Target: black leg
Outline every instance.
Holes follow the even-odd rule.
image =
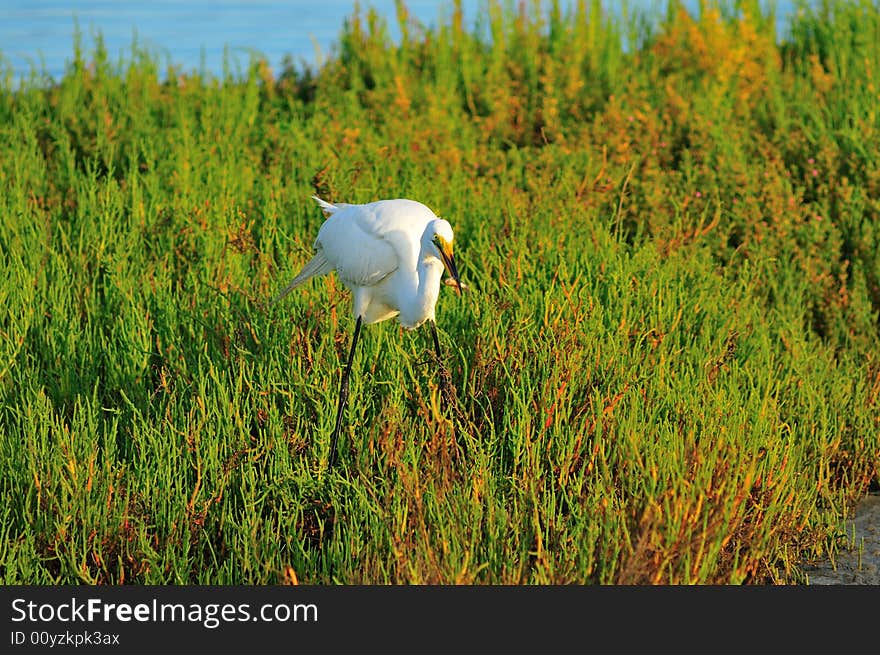
[[[431,321],[430,323],[432,331],[433,341],[436,354],[438,360],[438,364],[442,363],[442,356],[440,347],[438,334],[435,321]]]
[[[442,400],[446,408],[450,410],[457,419],[463,423],[467,422],[458,403],[451,377],[442,357],[436,325],[432,320],[431,323],[432,334],[437,361],[438,371],[440,382],[440,391]],[[460,447],[456,439],[456,435],[458,431],[458,427],[453,427],[453,441],[454,451],[457,457]]]
[[[450,398],[451,380],[442,357],[436,323],[433,321],[430,322],[434,346],[437,359],[438,371],[439,369],[441,393],[444,400],[449,404]]]
[[[332,434],[331,441],[331,447],[328,462],[328,469],[334,465],[337,452],[337,444],[343,416],[348,397],[349,387],[349,382],[354,354],[363,320],[358,316],[347,363],[341,381],[339,395],[335,428]]]

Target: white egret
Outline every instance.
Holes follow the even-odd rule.
[[[346,403],[353,358],[362,323],[374,323],[396,317],[404,329],[414,329],[426,322],[430,323],[435,350],[439,362],[441,354],[435,319],[435,311],[444,267],[452,279],[451,284],[460,295],[462,287],[453,253],[454,234],[450,224],[421,203],[406,199],[382,200],[365,204],[331,204],[313,195],[327,217],[321,226],[314,244],[315,254],[286,288],[274,299],[273,304],[311,278],[335,270],[339,278],[352,292],[353,312],[356,321],[347,363],[341,379],[335,427],[332,434],[328,468],[335,460],[339,433]]]

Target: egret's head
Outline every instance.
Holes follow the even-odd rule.
[[[431,242],[436,249],[438,258],[442,261],[448,273],[455,282],[456,291],[461,295],[461,284],[454,257],[453,249],[454,235],[451,225],[445,219],[437,219],[430,224],[429,230],[432,235]]]

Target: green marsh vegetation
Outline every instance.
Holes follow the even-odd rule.
[[[773,12],[753,2],[712,4],[690,14],[673,2],[655,15],[606,15],[594,1],[563,11],[554,3],[486,3],[478,17],[465,17],[453,2],[436,29],[414,24],[399,5],[400,42],[366,9],[342,26],[337,49],[319,70],[293,65],[276,72],[255,57],[240,76],[211,77],[164,67],[135,45],[126,61],[113,62],[97,37],[89,50],[78,39],[66,75],[49,85],[4,74],[0,101],[0,487],[3,495],[0,576],[5,583],[804,583],[803,565],[845,544],[841,521],[878,477],[880,440],[880,10],[875,2],[826,2],[799,11],[777,35]],[[390,321],[363,330],[337,469],[325,470],[338,383],[353,326],[347,292],[333,275],[314,282],[270,308],[268,301],[305,262],[322,217],[310,194],[333,202],[415,197],[452,222],[465,295],[443,288],[437,318],[458,403],[441,404],[428,330],[407,333]]]

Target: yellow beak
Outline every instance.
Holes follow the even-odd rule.
[[[461,284],[455,260],[451,243],[444,241],[442,241],[439,249],[444,266],[449,274],[455,282],[454,286],[458,294],[461,295]]]

